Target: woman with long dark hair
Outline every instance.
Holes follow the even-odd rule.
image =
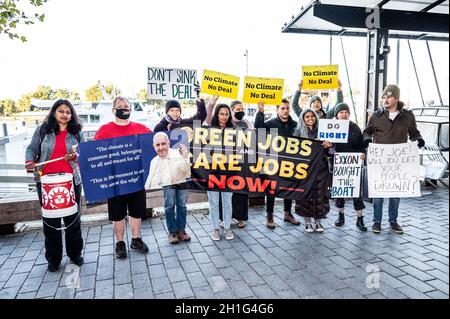
[[[305,231],[309,233],[315,231],[321,234],[324,230],[321,221],[328,213],[330,209],[329,198],[329,192],[328,187],[330,176],[328,168],[327,159],[335,150],[330,148],[334,145],[326,140],[321,142],[324,149],[317,167],[317,175],[316,182],[312,191],[312,198],[307,200],[297,200],[295,206],[295,212],[305,219]],[[318,126],[319,118],[315,111],[309,108],[302,111],[299,117],[297,132],[297,136],[310,139],[317,139],[318,135]],[[314,225],[313,227],[312,218],[314,218]]]
[[[224,234],[226,239],[230,240],[234,239],[234,234],[230,228],[232,216],[232,192],[212,191],[208,191],[208,196],[210,208],[210,216],[213,229],[213,233],[211,234],[211,238],[216,241],[220,240],[221,236],[219,230],[219,206],[221,201],[224,227]],[[224,129],[229,128],[233,128],[231,113],[230,107],[226,104],[220,103],[215,107],[211,121],[211,123],[205,122],[206,125],[211,124],[211,127]]]
[[[80,267],[84,261],[81,253],[83,246],[83,240],[81,234],[80,221],[81,207],[80,203],[81,195],[81,178],[77,161],[76,147],[78,143],[86,141],[80,121],[72,104],[67,100],[60,99],[54,103],[43,123],[36,128],[31,141],[26,150],[25,157],[27,171],[34,171],[38,196],[42,208],[43,200],[48,203],[50,196],[50,191],[47,195],[48,189],[43,189],[45,193],[43,197],[41,177],[46,177],[73,176],[72,182],[74,187],[76,207],[71,210],[76,212],[62,217],[57,214],[51,218],[42,216],[45,239],[45,256],[48,262],[48,270],[52,272],[57,271],[62,259],[62,237],[61,218],[64,219],[65,231],[66,252],[71,261]],[[70,202],[70,193],[65,190],[66,195],[57,200],[62,201],[66,200]],[[42,162],[49,162],[41,166]]]

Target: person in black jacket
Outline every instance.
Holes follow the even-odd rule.
[[[155,132],[166,131],[170,131],[183,126],[187,125],[192,126],[195,120],[198,120],[200,125],[205,120],[207,115],[205,103],[203,99],[197,98],[196,102],[197,108],[197,113],[193,117],[187,118],[181,118],[181,107],[180,103],[176,100],[171,100],[167,101],[165,108],[166,115],[161,120],[155,127],[153,131]]]
[[[274,128],[278,129],[278,135],[292,136],[297,125],[297,122],[291,118],[289,100],[283,99],[281,105],[277,105],[277,116],[266,121],[264,121],[264,103],[258,103],[258,111],[255,118],[255,129],[264,128],[269,129]],[[266,196],[266,203],[267,219],[266,226],[273,230],[276,226],[273,219],[275,196]],[[294,218],[291,212],[292,204],[292,199],[284,199],[284,221],[289,222],[294,225],[300,225],[300,221]]]
[[[335,149],[337,153],[346,152],[357,153],[361,153],[361,158],[365,159],[363,143],[363,136],[361,130],[356,123],[350,121],[349,126],[349,134],[347,143],[335,143]],[[357,219],[356,226],[362,231],[367,231],[367,228],[364,224],[363,215],[362,211],[365,207],[361,194],[358,198],[353,198],[353,202],[354,208],[357,214]],[[349,120],[350,114],[350,107],[345,103],[339,103],[334,108],[334,115],[337,120]],[[335,224],[338,227],[342,226],[345,222],[344,212],[345,198],[337,198],[335,201],[335,205],[338,209],[339,214]]]

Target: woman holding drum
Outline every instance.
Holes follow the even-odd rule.
[[[62,234],[61,230],[65,230],[66,253],[74,264],[81,266],[84,261],[81,253],[83,246],[80,224],[81,207],[80,203],[82,186],[77,160],[76,148],[78,143],[86,141],[82,130],[82,126],[73,106],[69,101],[60,99],[54,103],[43,123],[35,129],[30,145],[26,148],[25,159],[25,166],[28,171],[34,171],[38,195],[42,210],[42,215],[45,239],[45,256],[48,262],[48,271],[53,272],[58,270],[62,259]],[[64,227],[61,227],[61,218],[64,219]]]

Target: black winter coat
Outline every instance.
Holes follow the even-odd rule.
[[[363,143],[363,135],[360,128],[359,128],[357,124],[351,121],[350,121],[349,125],[349,129],[348,142],[346,143],[336,143],[335,142],[334,147],[337,153],[345,152],[358,152],[362,153],[364,152]]]
[[[322,219],[329,213],[330,209],[330,202],[329,204],[330,194],[329,187],[331,183],[331,176],[328,168],[327,157],[329,154],[329,149],[325,149],[322,153],[322,157],[318,164],[317,168],[318,174],[316,178],[316,182],[313,187],[311,195],[311,199],[307,200],[296,201],[295,206],[295,212],[302,217],[308,217],[316,219]],[[317,136],[318,132],[317,127],[308,132],[308,138],[315,139]]]
[[[309,217],[317,219],[322,219],[329,213],[330,209],[330,205],[329,201],[330,197],[330,193],[328,189],[330,182],[330,174],[328,169],[328,165],[324,153],[323,159],[319,163],[317,169],[318,169],[318,173],[314,187],[312,191],[312,198],[308,200],[297,200],[295,204],[295,212],[299,215],[303,217]]]
[[[202,98],[201,100],[196,101],[197,107],[197,112],[193,117],[184,119],[180,119],[180,123],[178,124],[174,124],[168,125],[170,124],[165,117],[156,125],[153,131],[156,133],[156,132],[165,131],[170,131],[176,129],[176,128],[188,125],[192,126],[194,121],[195,120],[199,120],[201,124],[205,120],[207,115],[206,110],[205,102]]]

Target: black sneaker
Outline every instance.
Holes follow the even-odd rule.
[[[373,226],[372,227],[372,232],[377,234],[381,233],[381,223],[379,222],[374,222]]]
[[[141,238],[132,238],[132,241],[130,246],[132,249],[136,249],[138,252],[143,253],[147,253],[149,250],[147,245],[143,242]]]
[[[124,241],[118,241],[116,244],[115,251],[116,257],[119,258],[126,258],[127,256],[126,246]]]
[[[71,260],[75,265],[80,266],[84,264],[84,259],[81,255],[81,253],[79,256],[74,259]]]
[[[48,262],[48,271],[50,272],[54,272],[58,271],[60,263],[52,262]]]
[[[398,234],[403,234],[403,230],[401,226],[396,222],[392,222],[394,223],[390,223],[390,226],[393,231]]]

